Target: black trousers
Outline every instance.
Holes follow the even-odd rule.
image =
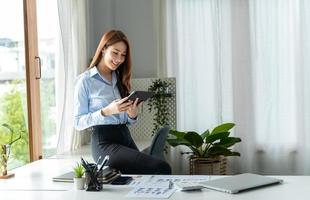
[[[171,174],[171,169],[168,163],[155,157],[146,154],[139,151],[131,136],[128,127],[124,124],[119,125],[100,125],[92,127],[92,135],[91,139],[92,147],[92,156],[95,161],[101,156],[103,159],[108,154],[110,158],[107,165],[119,170],[124,174]]]

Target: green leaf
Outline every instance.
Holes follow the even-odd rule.
[[[238,152],[230,152],[232,153],[228,156],[240,156],[240,153]]]
[[[212,143],[217,140],[221,140],[228,137],[230,133],[228,132],[222,132],[215,134],[211,134],[206,137],[205,139],[205,143]]]
[[[220,155],[227,156],[240,156],[240,153],[238,152],[230,152],[232,151],[222,146],[214,146],[210,148],[208,152],[207,151],[208,156],[216,156]]]
[[[7,124],[5,123],[1,125],[6,128],[10,131],[10,134],[14,133],[13,132],[12,128],[10,128],[12,127]]]
[[[232,152],[228,149],[224,147],[220,146],[214,146],[212,147],[211,147],[207,153],[211,156],[223,155],[224,156],[230,156]]]
[[[180,145],[191,146],[191,144],[187,141],[183,139],[179,139],[179,138],[177,139],[167,139],[167,141],[170,145],[174,147]]]
[[[74,173],[76,178],[82,178],[83,174],[84,176],[85,171],[84,167],[79,163],[77,163],[75,167],[73,169]]]
[[[233,123],[225,123],[223,124],[222,124],[213,129],[213,132],[212,130],[211,134],[215,134],[223,132],[227,132],[236,125]]]
[[[196,156],[201,157],[203,156],[197,148],[193,146],[188,147],[193,151],[194,155],[198,155]]]
[[[228,138],[224,138],[219,141],[221,142],[215,143],[213,144],[216,145],[220,145],[226,147],[226,148],[232,146],[236,143],[241,142],[241,139],[236,137],[226,137]]]
[[[201,134],[201,138],[204,140],[210,133],[208,129],[203,133]]]
[[[201,137],[198,133],[191,131],[189,132],[188,132],[184,135],[184,139],[188,141],[190,143],[197,148],[201,146],[203,142],[203,141]]]
[[[176,130],[169,130],[169,134],[176,136],[178,138],[184,138],[184,137],[186,133],[185,132],[181,132]]]

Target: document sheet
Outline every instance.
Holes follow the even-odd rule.
[[[174,184],[172,183],[181,182],[198,182],[207,181],[210,179],[209,176],[179,176],[175,175],[167,176],[151,176],[153,175],[148,176],[136,177],[130,184],[131,187],[135,188],[127,194],[126,197],[133,198],[168,198],[178,189],[172,185]]]

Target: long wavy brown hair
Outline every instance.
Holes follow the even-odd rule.
[[[128,39],[125,35],[124,33],[119,30],[110,30],[103,35],[100,41],[94,56],[88,68],[89,69],[94,67],[99,63],[102,58],[102,51],[108,48],[109,46],[121,41],[125,43],[127,47],[126,55],[125,60],[116,70],[117,77],[118,79],[117,84],[121,97],[123,98],[128,95],[131,88],[130,80],[131,78],[131,58],[130,45]]]

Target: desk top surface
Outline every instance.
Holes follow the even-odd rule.
[[[72,169],[72,168],[78,160],[72,159],[44,159],[29,164],[14,170],[15,177],[7,180],[0,180],[0,187],[1,199],[15,199],[31,200],[68,199],[72,200],[75,199],[85,199],[90,200],[107,199],[111,200],[115,199],[126,199],[125,195],[133,188],[128,186],[118,186],[104,185],[103,190],[99,192],[87,192],[83,190],[79,191],[73,189],[73,183],[52,182],[52,177],[62,174]],[[206,189],[200,191],[186,192],[177,191],[168,199],[184,199],[188,200],[203,199],[249,199],[253,200],[260,199],[287,199],[291,200],[297,197],[299,199],[308,199],[308,193],[310,182],[310,176],[277,176],[285,181],[281,184],[252,190],[238,194],[229,194]],[[205,176],[212,179],[220,177],[218,176]]]

